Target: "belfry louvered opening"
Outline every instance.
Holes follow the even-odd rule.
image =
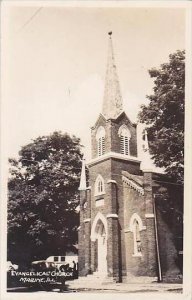
[[[98,156],[100,156],[104,154],[105,152],[105,137],[100,137],[98,141]]]
[[[122,154],[129,155],[129,138],[126,136],[121,136],[120,144],[121,152]]]
[[[105,152],[105,130],[101,125],[98,129],[96,136],[97,141],[98,145],[97,144],[98,148],[98,156],[100,156],[104,154]]]
[[[128,129],[124,124],[123,126],[121,126],[119,130],[120,142],[120,153],[126,155],[130,155],[130,143],[129,143],[131,135],[130,136],[130,131]]]

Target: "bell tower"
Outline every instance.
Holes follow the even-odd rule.
[[[102,111],[99,116],[95,124],[91,129],[92,141],[92,159],[96,159],[98,157],[104,156],[110,153],[114,155],[119,154],[126,155],[126,158],[131,157],[137,157],[136,130],[136,125],[131,123],[131,122],[125,113],[123,107],[123,102],[120,87],[115,60],[114,53],[112,37],[112,32],[109,32],[108,49],[107,67],[105,80],[104,95],[103,100]]]
[[[81,191],[80,231],[79,252],[79,262],[81,260],[80,277],[90,273],[98,273],[100,277],[109,278],[113,281],[120,281],[126,269],[122,262],[122,253],[121,248],[123,247],[124,237],[121,233],[123,226],[124,207],[123,198],[122,169],[134,175],[140,174],[140,162],[137,157],[136,130],[136,126],[130,121],[123,108],[123,103],[117,71],[114,54],[112,38],[112,32],[108,32],[108,51],[107,66],[102,110],[95,124],[91,129],[91,138],[92,158],[87,164],[89,171],[89,187]]]

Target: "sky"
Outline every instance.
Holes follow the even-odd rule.
[[[84,151],[87,157],[90,158],[90,127],[94,125],[101,111],[102,105],[107,58],[108,36],[108,31],[113,31],[113,42],[115,57],[125,111],[131,120],[136,123],[139,109],[141,105],[147,103],[146,95],[151,95],[154,84],[147,70],[169,61],[169,54],[185,47],[185,10],[180,8],[136,8],[100,7],[96,8],[76,7],[43,7],[38,4],[29,7],[24,5],[8,6],[3,8],[2,51],[3,80],[2,91],[2,104],[4,136],[6,141],[6,152],[8,157],[16,157],[20,148],[39,136],[50,134],[56,130],[73,134],[81,138],[81,143],[85,146]]]

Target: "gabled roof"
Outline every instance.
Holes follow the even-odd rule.
[[[122,111],[119,115],[119,116],[113,121],[118,122],[124,117],[126,117],[128,121],[131,125],[132,126],[136,126],[136,124],[132,123],[128,116],[127,115],[125,111]]]
[[[97,119],[95,123],[91,128],[92,129],[96,128],[99,122],[102,120],[105,122],[107,121],[105,117],[100,113],[98,118]]]
[[[97,120],[93,126],[91,127],[92,129],[96,128],[99,122],[101,121],[108,122],[106,121],[111,120],[116,123],[117,123],[124,117],[126,117],[128,121],[131,125],[132,126],[136,127],[135,126],[137,125],[131,122],[131,121],[125,112],[126,111],[122,111],[116,119],[112,118],[106,119],[104,115],[101,113],[100,113],[98,118],[97,119]]]
[[[129,173],[130,172],[124,171],[122,171],[122,179],[124,183],[125,183],[142,195],[144,195],[143,180],[143,176],[134,175]]]

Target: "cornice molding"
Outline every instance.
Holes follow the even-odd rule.
[[[108,179],[107,184],[112,183],[116,184],[118,183],[114,180],[109,180]]]
[[[155,218],[154,213],[146,213],[145,216],[145,218],[154,218],[154,216]]]
[[[90,218],[86,218],[88,219],[83,220],[84,223],[89,222],[92,220]]]
[[[131,180],[124,176],[122,176],[122,178],[123,182],[130,186],[132,188],[139,192],[141,195],[144,195],[144,189],[137,184]]]
[[[118,218],[118,215],[116,214],[107,214],[106,218]]]
[[[128,161],[131,161],[139,163],[142,161],[140,160],[136,157],[128,155],[126,155],[119,153],[113,152],[109,152],[103,155],[90,160],[87,164],[88,167],[89,165],[89,167],[94,164],[97,163],[101,162],[107,159],[112,158]]]

